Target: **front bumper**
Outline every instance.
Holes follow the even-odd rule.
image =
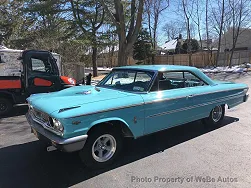
[[[246,102],[248,100],[249,96],[249,94],[246,94],[244,97],[243,102]]]
[[[27,120],[31,127],[31,130],[38,139],[41,140],[46,141],[46,142],[51,144],[57,148],[58,149],[65,152],[72,152],[80,150],[83,148],[88,136],[89,135],[83,135],[75,137],[69,138],[64,138],[60,137],[49,131],[43,128],[43,126],[34,121],[29,114],[28,112],[26,115]]]

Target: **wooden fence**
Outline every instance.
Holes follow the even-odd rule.
[[[84,62],[69,62],[67,63],[63,63],[62,68],[62,75],[63,75],[75,78],[77,80],[81,80],[87,72],[88,73],[93,71],[89,68],[85,68],[84,66]],[[174,55],[157,55],[155,58],[155,64],[159,64],[180,65],[189,65],[189,55],[187,54],[176,54]],[[200,53],[196,53],[192,54],[192,66],[196,67],[201,68],[214,65],[216,58],[216,51],[211,54],[206,52],[202,52]],[[232,65],[236,65],[246,63],[251,63],[251,51],[238,51],[233,53]],[[118,66],[117,61],[117,57],[115,56],[113,57],[112,57],[112,61],[108,60],[111,59],[111,58],[108,58],[98,59],[98,67],[113,67]],[[230,61],[230,52],[226,52],[224,53],[220,53],[218,64],[218,66],[228,66]],[[131,56],[128,60],[128,65],[135,65],[137,61],[135,61]]]
[[[159,64],[180,65],[189,65],[189,54],[176,54],[172,55],[159,55],[155,56],[155,64]],[[215,64],[217,53],[215,52],[210,53],[206,52],[198,52],[191,55],[192,62],[192,66],[194,66],[200,68],[207,66],[212,66]],[[246,50],[244,51],[238,51],[234,52],[232,60],[232,65],[236,65],[246,63],[251,63],[251,51]],[[117,60],[118,61],[117,55],[113,57],[108,58],[102,57],[103,58],[98,58],[98,66],[103,67],[111,67],[118,66]],[[218,66],[228,66],[230,62],[230,57],[231,53],[229,52],[223,52],[219,54]],[[134,65],[138,62],[131,57],[128,60],[128,65]]]

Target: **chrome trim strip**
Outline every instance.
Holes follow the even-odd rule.
[[[158,74],[158,71],[155,71],[154,75],[149,86],[147,93],[149,93],[151,90],[154,83],[157,78]]]
[[[195,108],[196,108],[209,105],[216,103],[226,101],[224,100],[229,100],[241,97],[244,97],[239,95],[237,96],[230,96],[226,98],[222,99],[220,99],[210,102],[204,103],[197,105],[186,107],[174,110],[163,112],[147,116],[146,118],[150,118],[160,116],[169,114],[178,112],[188,110]]]
[[[187,98],[187,96],[180,96],[180,97],[166,98],[162,99],[158,99],[151,101],[145,102],[145,104],[150,104],[154,103],[167,101],[172,100],[180,99],[185,98]]]
[[[221,90],[213,92],[207,92],[199,94],[193,95],[195,96],[199,96],[208,94],[212,94],[222,92],[232,91],[239,90],[243,90],[246,88],[235,88],[235,89]],[[239,92],[241,93],[244,91]]]
[[[89,113],[85,114],[80,114],[82,115],[75,116],[64,118],[62,119],[68,119],[75,118],[83,116],[91,115],[110,111],[118,110],[126,108],[134,107],[143,105],[147,104],[151,104],[153,103],[166,101],[179,99],[184,98],[188,97],[187,96],[183,96],[181,97],[170,98],[164,99],[158,99],[153,101],[145,102],[139,104],[135,104],[126,106],[124,106],[113,108],[108,109],[94,112]],[[204,93],[197,95],[193,95],[193,97],[198,96],[204,95],[207,94],[216,93],[224,91],[229,91],[242,89],[244,88],[235,88],[237,89],[222,90],[214,92],[210,92]],[[241,91],[240,93],[242,93]],[[236,95],[235,93],[234,95]]]
[[[135,104],[131,105],[118,107],[114,108],[106,109],[107,110],[102,110],[94,112],[83,114],[76,116],[75,116],[64,118],[62,119],[68,119],[75,118],[83,116],[91,115],[105,112],[117,110],[128,108],[139,106],[141,106],[145,104],[146,103],[138,103],[140,104]]]
[[[159,99],[152,101],[147,102],[144,104],[151,104],[157,102],[162,102],[166,101],[179,99],[188,97],[186,96],[180,96],[182,97],[177,97],[169,98]],[[235,88],[237,89],[222,90],[221,90],[214,92],[207,92],[199,94],[194,94],[193,97],[200,96],[208,94],[212,94],[222,92],[232,91],[244,89],[246,88]],[[242,92],[244,91],[240,92],[240,93],[244,93]]]

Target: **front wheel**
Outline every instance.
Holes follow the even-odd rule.
[[[108,165],[112,164],[119,154],[121,150],[122,146],[123,138],[122,134],[116,130],[98,129],[92,132],[91,132],[84,147],[80,152],[80,157],[83,163],[87,166],[94,169],[107,167]]]
[[[225,115],[225,105],[217,105],[219,106],[215,106],[210,113],[209,117],[203,119],[202,122],[207,125],[216,125],[216,126],[221,124]]]
[[[13,107],[12,103],[10,102],[11,101],[5,98],[0,98],[0,116],[5,115],[9,113]]]

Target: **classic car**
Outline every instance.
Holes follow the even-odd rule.
[[[27,99],[29,106],[29,111],[26,116],[33,132],[40,140],[44,140],[51,144],[52,148],[67,152],[79,151],[80,157],[85,164],[92,168],[102,168],[112,163],[118,156],[123,146],[123,137],[129,137],[138,138],[159,131],[190,122],[202,119],[204,123],[213,126],[219,125],[223,120],[225,113],[225,107],[232,108],[248,100],[248,86],[244,84],[240,84],[229,82],[222,82],[212,80],[197,68],[188,66],[156,65],[142,65],[140,66],[128,66],[115,68],[95,86],[77,86],[56,92],[33,95]]]

